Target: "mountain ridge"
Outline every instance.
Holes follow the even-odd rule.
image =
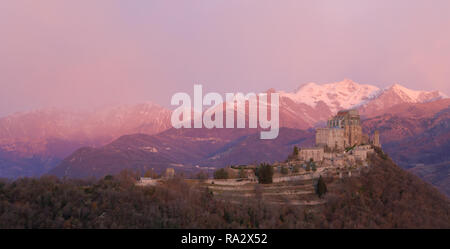
[[[139,133],[154,135],[167,130],[171,128],[170,119],[171,111],[150,102],[131,105],[124,105],[97,110],[93,110],[89,116],[80,112],[72,112],[58,109],[42,110],[14,114],[0,119],[0,176],[12,177],[40,175],[57,164],[77,149],[84,146],[99,147],[107,144],[124,135]],[[446,96],[438,92],[415,91],[396,85],[384,90],[374,86],[365,84],[360,84],[350,80],[346,80],[337,82],[324,84],[309,83],[302,85],[293,93],[280,92],[280,127],[305,130],[315,127],[320,127],[333,113],[336,108],[351,107],[354,103],[359,109],[363,118],[370,118],[391,111],[390,107],[402,104],[414,105],[413,101],[433,102]],[[307,90],[313,87],[318,87],[314,90],[318,95],[309,94],[318,101],[313,104],[300,101],[291,94],[305,91],[298,96],[308,95]],[[339,103],[342,98],[352,94],[356,95],[350,101]],[[335,93],[324,93],[322,89],[334,89]],[[412,97],[405,99],[404,95]],[[400,93],[406,91],[405,95]]]
[[[143,170],[145,160],[154,161],[147,168],[154,168],[161,172],[166,168],[174,166],[176,170],[195,171],[195,166],[216,168],[228,165],[250,164],[256,162],[272,162],[285,160],[294,145],[302,147],[314,145],[314,133],[313,129],[304,130],[282,127],[277,139],[268,141],[260,140],[258,129],[171,129],[152,136],[136,134],[122,137],[113,143],[117,145],[119,154],[124,153],[120,158],[127,158],[124,152],[131,148],[128,154],[138,154],[135,158],[131,157],[126,165],[137,170]],[[365,134],[372,135],[375,130],[379,130],[383,148],[403,167],[422,176],[438,186],[443,193],[450,193],[447,182],[450,182],[450,178],[437,176],[445,173],[445,165],[432,166],[435,170],[428,173],[423,167],[413,168],[421,164],[435,164],[442,161],[450,161],[446,153],[450,145],[445,143],[450,140],[450,99],[442,99],[436,101],[415,104],[405,103],[391,107],[387,112],[361,121]],[[102,160],[101,152],[93,160],[84,162],[84,167],[89,166],[81,176],[86,176],[90,175],[89,167],[93,167],[100,163],[96,160]],[[68,163],[70,157],[65,159],[63,163],[50,172],[60,176],[70,176],[61,173],[60,167],[79,167]],[[103,160],[111,164],[114,170],[118,169],[116,159],[107,158]],[[100,165],[104,165],[103,174],[108,174],[107,166],[103,161]],[[162,162],[167,159],[167,165],[157,164],[158,160]],[[114,152],[114,146],[108,146],[110,153]],[[148,152],[143,152],[138,146],[147,148]],[[168,153],[167,148],[173,148]],[[77,156],[76,152],[71,156]],[[145,156],[145,153],[152,155]]]

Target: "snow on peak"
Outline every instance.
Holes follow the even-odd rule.
[[[449,98],[448,95],[445,94],[445,93],[438,91],[439,96],[444,99],[445,98]]]
[[[403,101],[411,103],[417,103],[426,102],[442,98],[448,97],[444,94],[438,91],[425,91],[415,90],[409,89],[397,83],[396,83],[391,86],[384,91],[391,91],[397,94]]]
[[[348,79],[342,81],[324,84],[319,84],[312,82],[302,85],[294,92],[280,92],[280,96],[289,98],[296,102],[303,103],[314,107],[321,101],[330,107],[331,111],[336,112],[337,110],[350,108],[360,104],[376,96],[381,90],[376,86],[364,84],[360,84]]]
[[[389,88],[388,89],[398,94],[404,101],[409,102],[418,102],[419,97],[421,93],[421,91],[417,91],[409,89],[400,85],[400,84],[395,83]]]

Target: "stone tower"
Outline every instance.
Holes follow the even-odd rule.
[[[377,147],[381,147],[379,136],[379,131],[377,130],[374,132],[373,145]]]
[[[360,123],[360,116],[357,110],[346,110],[342,111],[339,111],[336,116],[328,120],[328,129],[344,129],[344,147],[350,146],[357,145],[361,144],[363,139],[362,136],[362,129]]]

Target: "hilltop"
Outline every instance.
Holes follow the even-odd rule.
[[[169,179],[159,186],[135,186],[135,176],[125,171],[116,176],[108,176],[98,181],[76,180],[62,180],[55,177],[46,176],[39,179],[25,178],[10,182],[0,182],[0,227],[5,228],[231,228],[450,228],[450,200],[435,189],[412,174],[401,169],[390,159],[380,154],[372,154],[369,158],[370,170],[363,172],[360,176],[338,179],[326,179],[328,193],[322,198],[323,204],[311,206],[291,205],[287,203],[268,203],[262,198],[248,198],[237,203],[216,195],[212,192],[179,178]]]
[[[376,153],[370,157],[371,170],[358,177],[342,179],[340,183],[326,195],[328,202],[323,214],[325,218],[323,226],[333,228],[450,228],[450,200],[433,187],[416,176],[398,167],[390,158],[383,159]]]

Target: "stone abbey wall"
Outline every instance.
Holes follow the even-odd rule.
[[[359,114],[357,110],[339,111],[335,116],[328,120],[327,124],[327,128],[322,128],[316,129],[316,146],[327,146],[330,148],[335,148],[342,149],[350,146],[362,144],[363,140],[362,128],[360,124],[360,118]]]
[[[313,161],[321,161],[323,160],[324,152],[324,148],[322,147],[315,147],[313,148],[301,148],[301,150],[299,152],[299,159],[306,161],[308,161],[311,159],[313,159]]]
[[[345,135],[345,130],[341,128],[320,128],[316,129],[316,145],[319,146],[327,146],[330,148],[335,148],[342,149],[346,147],[348,143],[347,139]]]

